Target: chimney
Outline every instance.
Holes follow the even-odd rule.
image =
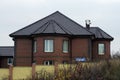
[[[89,20],[85,20],[86,28],[89,29],[90,29],[90,27],[91,21]]]

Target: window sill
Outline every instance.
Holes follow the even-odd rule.
[[[63,52],[63,54],[68,54],[70,52]]]
[[[104,56],[106,54],[97,54],[100,56]]]
[[[46,53],[55,53],[53,52],[43,52]]]

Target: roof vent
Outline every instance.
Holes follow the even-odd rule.
[[[86,28],[89,29],[90,29],[90,27],[91,21],[89,20],[85,20]]]

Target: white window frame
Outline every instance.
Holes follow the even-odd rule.
[[[99,43],[98,46],[98,54],[100,55],[104,55],[105,53],[105,44],[103,43]]]
[[[7,62],[8,65],[13,64],[13,58],[9,58],[8,57]],[[11,63],[10,64],[10,62],[11,62]]]
[[[54,50],[54,40],[50,39],[45,39],[44,42],[44,52],[53,52]]]
[[[52,60],[47,60],[49,61],[44,61],[44,65],[53,65],[53,62]],[[49,63],[51,63],[52,61],[52,64]]]
[[[33,45],[33,52],[36,53],[37,51],[37,42],[38,41],[34,40]]]
[[[63,51],[64,53],[68,53],[69,51],[69,40],[63,40]],[[67,41],[67,45],[66,43]],[[66,47],[66,48],[65,49],[65,47]]]

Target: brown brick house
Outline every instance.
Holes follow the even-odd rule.
[[[77,60],[78,61],[83,59],[87,60],[104,59],[109,59],[110,57],[110,43],[113,39],[113,38],[101,29],[98,27],[90,27],[88,23],[86,23],[86,28],[77,23],[64,15],[58,11],[44,18],[17,31],[9,35],[13,38],[15,45],[15,51],[14,64],[17,66],[30,66],[34,60],[38,64],[43,64],[47,65],[54,64],[56,61],[60,63],[66,63]]]
[[[10,46],[0,46],[0,68],[7,68],[10,63],[13,63],[14,51],[14,47]]]

